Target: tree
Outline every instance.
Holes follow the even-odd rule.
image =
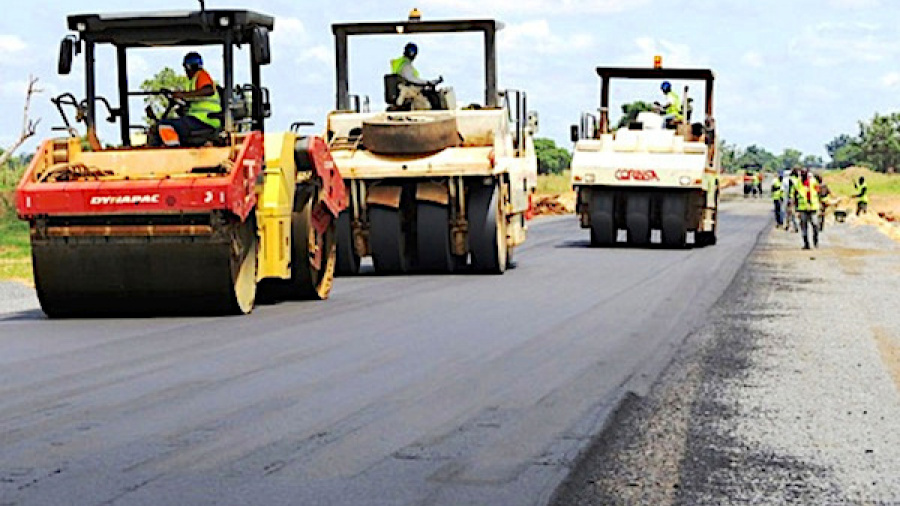
[[[800,164],[806,167],[813,168],[823,168],[825,165],[823,160],[820,156],[812,155],[807,155],[802,160]]]
[[[37,126],[40,122],[40,119],[32,121],[29,117],[29,112],[31,100],[34,94],[44,91],[35,87],[39,79],[29,75],[29,82],[26,91],[26,95],[23,115],[22,128],[19,138],[14,142],[10,148],[0,153],[0,168],[4,167],[15,152],[25,141],[36,134]]]
[[[900,113],[893,113],[889,115],[881,115],[876,113],[875,117],[869,122],[860,122],[859,146],[861,159],[870,165],[875,171],[885,172],[890,168],[900,167]]]
[[[832,167],[843,169],[854,165],[858,165],[862,163],[862,151],[856,141],[842,146],[833,154]]]
[[[637,101],[620,106],[621,107],[623,114],[618,123],[616,129],[627,127],[632,122],[636,121],[638,114],[642,112],[652,111],[652,105],[643,101]]]
[[[779,165],[779,161],[777,157],[763,148],[756,145],[751,145],[744,150],[736,160],[736,164],[740,169],[748,168],[755,170],[765,170],[772,171],[777,169]]]
[[[534,140],[536,153],[538,161],[538,174],[557,174],[569,168],[571,160],[571,155],[566,149],[558,147],[553,140],[544,138],[538,138]]]
[[[780,171],[783,170],[789,170],[801,164],[801,160],[803,155],[800,151],[792,148],[786,148],[778,158],[776,169]]]
[[[842,148],[856,142],[857,140],[847,134],[841,134],[825,145],[826,149],[829,156],[832,160],[831,165],[833,167],[838,167],[835,156]]]
[[[718,149],[720,153],[721,166],[723,171],[728,172],[735,172],[741,169],[738,165],[737,160],[740,155],[740,150],[736,145],[727,143],[723,140],[718,141]]]
[[[151,78],[146,80],[140,85],[140,89],[145,92],[158,91],[162,89],[166,89],[176,91],[186,91],[189,85],[189,79],[184,75],[178,73],[169,67],[165,67]],[[159,95],[151,95],[144,98],[144,103],[153,110],[155,115],[160,116],[167,106],[167,102],[165,98]],[[145,117],[145,121],[148,125],[152,123],[149,117]]]

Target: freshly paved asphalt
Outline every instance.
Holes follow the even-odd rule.
[[[264,305],[245,317],[49,321],[38,309],[0,313],[0,504],[59,505],[261,504],[274,505],[370,505],[545,504],[580,450],[590,442],[626,390],[645,392],[682,341],[729,285],[768,222],[768,205],[743,200],[724,204],[718,246],[689,250],[592,249],[572,216],[533,221],[528,242],[516,252],[517,266],[502,276],[461,275],[390,277],[369,275],[338,279],[329,302]]]

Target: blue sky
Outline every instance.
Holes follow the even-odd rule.
[[[276,16],[272,64],[264,71],[264,80],[271,89],[274,113],[269,130],[284,129],[294,120],[313,120],[321,127],[325,114],[334,104],[333,22],[398,20],[405,18],[410,8],[417,5],[425,19],[494,18],[506,23],[499,37],[500,87],[527,90],[530,108],[540,112],[541,134],[569,148],[568,125],[577,122],[580,113],[597,107],[597,81],[593,68],[599,65],[651,66],[654,53],[663,55],[665,66],[711,67],[717,74],[717,117],[720,134],[730,143],[761,145],[777,154],[789,147],[825,157],[824,144],[842,133],[857,134],[857,122],[875,114],[896,111],[900,86],[900,32],[894,26],[900,14],[900,3],[895,0],[553,0],[480,0],[346,1],[278,0],[259,1],[207,0],[208,7],[250,8]],[[55,75],[58,41],[66,34],[65,15],[76,12],[122,12],[124,1],[98,1],[21,3],[0,19],[0,146],[9,146],[19,133],[25,84],[30,73],[38,77],[45,92],[35,99],[32,116],[41,119],[38,137],[48,137],[50,126],[62,124],[48,97],[69,90],[82,98],[81,60],[70,77]],[[463,102],[481,100],[480,40],[476,36],[445,35],[414,38],[421,48],[417,66],[425,77],[443,75]],[[374,107],[382,107],[381,77],[409,37],[367,37],[351,43],[351,92],[370,95]],[[182,51],[145,51],[130,60],[129,72],[133,88],[164,65],[179,69]],[[102,92],[112,96],[114,79],[111,53],[100,53]],[[191,0],[157,0],[136,9],[194,9],[199,4]],[[633,99],[658,100],[656,84],[624,89]],[[206,60],[215,75],[220,51],[207,49]],[[36,140],[25,146],[33,150]]]

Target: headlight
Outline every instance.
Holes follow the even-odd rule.
[[[587,173],[584,177],[584,181],[587,183],[594,183],[596,179],[595,174],[591,173]]]
[[[687,176],[683,176],[679,178],[679,184],[683,186],[687,186],[691,184],[691,178]]]

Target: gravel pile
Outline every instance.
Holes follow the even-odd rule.
[[[672,504],[699,505],[758,504],[849,504],[900,505],[900,315],[899,311],[900,258],[898,245],[873,228],[850,224],[828,225],[820,250],[801,251],[798,235],[774,230],[767,234],[704,328],[687,339],[685,347],[647,398],[630,398],[554,496],[555,505]]]

